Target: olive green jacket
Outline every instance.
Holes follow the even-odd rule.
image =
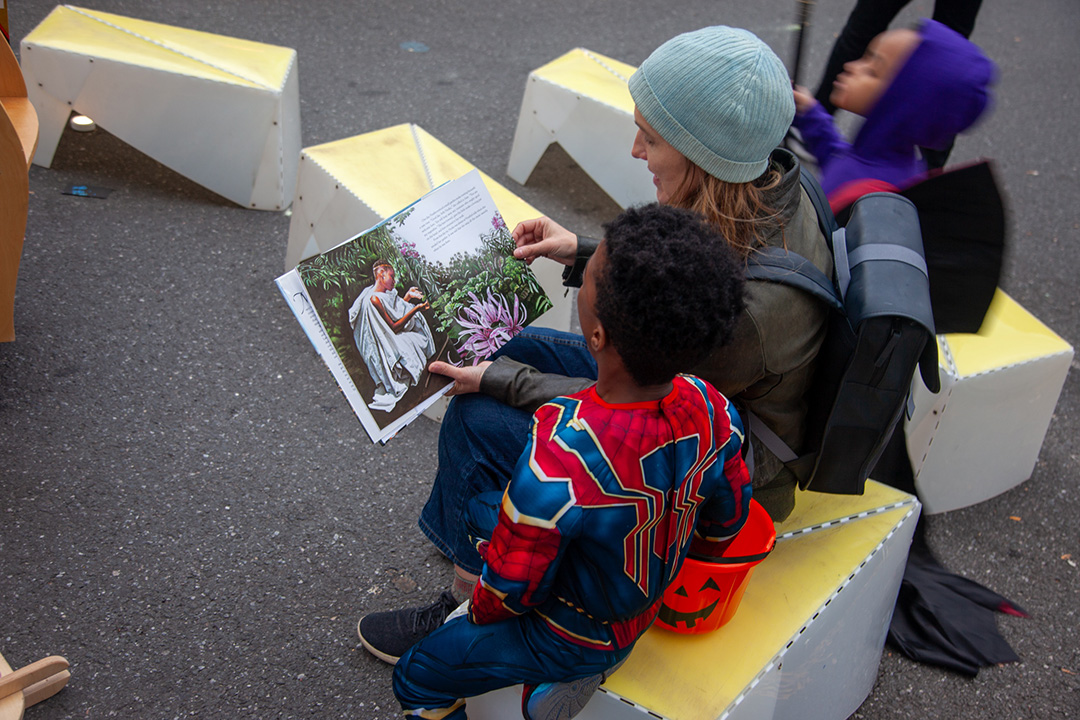
[[[746,305],[731,343],[716,349],[703,364],[688,370],[710,382],[743,412],[748,410],[777,434],[796,454],[802,454],[806,406],[803,398],[814,371],[816,355],[824,339],[828,309],[813,297],[791,286],[765,281],[747,282]],[[771,161],[783,170],[783,180],[767,201],[779,211],[780,227],[765,239],[765,245],[785,247],[808,259],[831,278],[832,254],[821,232],[813,206],[799,184],[799,162],[788,150],[776,149]],[[486,369],[481,382],[481,391],[510,405],[531,411],[556,396],[573,393],[591,384],[592,380],[541,373],[530,366],[502,357]],[[776,520],[786,516],[791,510],[797,476],[754,437],[754,494]],[[579,287],[584,266],[600,241],[583,237],[579,238],[578,259],[564,274],[565,285]]]

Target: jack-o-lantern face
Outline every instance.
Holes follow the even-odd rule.
[[[756,562],[731,564],[713,563],[687,559],[674,581],[664,592],[656,623],[661,627],[678,633],[697,634],[712,631],[722,626],[730,620],[738,608]]]
[[[770,517],[756,501],[751,500],[749,514],[745,525],[723,556],[707,561],[691,557],[686,558],[673,581],[664,591],[656,619],[656,626],[679,633],[698,634],[715,630],[731,620],[737,610],[754,569],[771,551],[775,542],[775,530]]]
[[[721,590],[712,577],[706,577],[704,584],[692,595],[685,584],[665,593],[658,617],[661,622],[675,629],[679,629],[680,625],[689,630],[694,629],[699,621],[708,618],[716,609],[721,600],[726,600],[721,594]]]

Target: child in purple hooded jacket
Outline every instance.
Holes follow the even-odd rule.
[[[955,135],[971,127],[991,103],[989,87],[994,81],[997,69],[978,47],[958,33],[935,21],[924,18],[916,29],[893,29],[875,37],[861,59],[848,63],[834,85],[830,99],[837,107],[864,117],[865,121],[850,145],[841,137],[831,117],[814,98],[801,88],[794,90],[797,112],[794,122],[808,150],[817,158],[821,171],[821,183],[835,212],[847,206],[859,195],[869,191],[902,189],[921,177],[928,169],[917,148],[945,149]]]

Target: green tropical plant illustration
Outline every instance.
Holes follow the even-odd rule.
[[[351,376],[367,374],[355,347],[347,311],[363,289],[374,282],[372,266],[378,259],[392,264],[399,291],[418,286],[431,306],[428,316],[439,347],[448,346],[450,362],[477,363],[550,308],[551,302],[526,264],[513,257],[514,241],[501,215],[496,211],[489,231],[480,234],[471,251],[455,253],[447,263],[432,263],[397,231],[407,220],[411,209],[331,250],[302,262],[296,267],[319,317]]]

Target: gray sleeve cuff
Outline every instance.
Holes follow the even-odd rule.
[[[563,272],[563,284],[566,286],[580,288],[581,286],[585,266],[602,240],[585,236],[578,236],[578,245],[577,254],[574,264],[565,268]]]
[[[586,378],[577,378],[554,374],[543,373],[529,365],[504,357],[499,357],[487,368],[481,378],[480,391],[512,407],[532,412],[545,403],[558,396],[572,394],[591,385],[593,381]]]

